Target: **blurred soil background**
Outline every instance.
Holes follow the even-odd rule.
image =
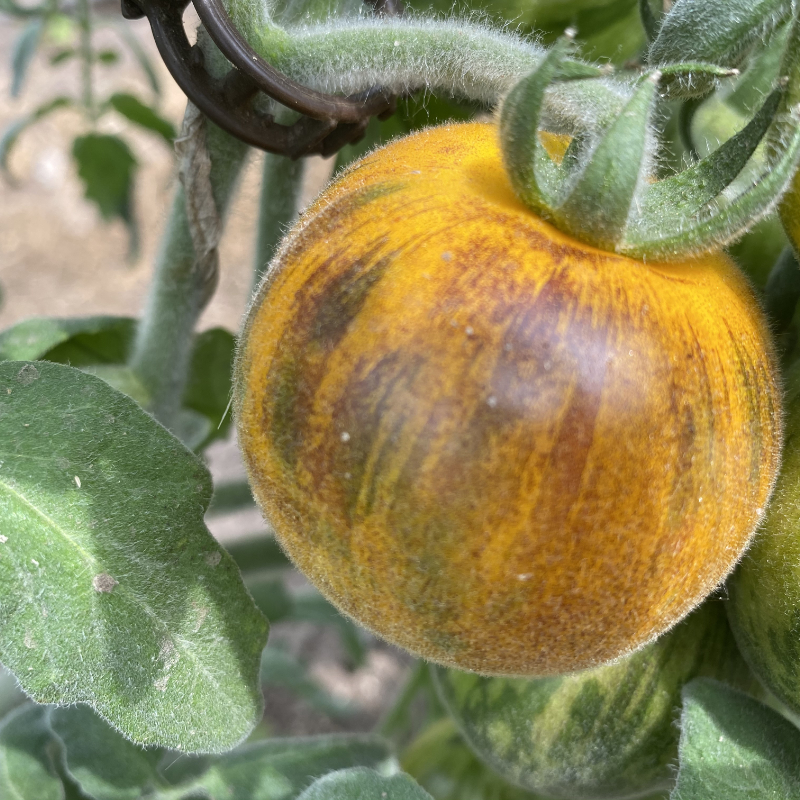
[[[134,261],[128,257],[129,237],[123,221],[104,222],[95,206],[87,201],[70,152],[74,136],[88,132],[88,122],[76,111],[65,109],[54,113],[24,131],[12,151],[8,164],[14,180],[0,178],[0,330],[33,316],[140,315],[177,180],[174,152],[161,138],[141,130],[117,114],[104,116],[98,131],[122,135],[131,146],[138,163],[134,204],[141,236],[140,253]],[[381,715],[402,684],[411,659],[366,635],[369,649],[365,665],[352,671],[333,626],[308,623],[278,623],[271,628],[270,643],[280,645],[309,666],[309,676],[335,698],[353,706],[353,714],[328,716],[280,687],[267,687],[266,729],[271,733],[297,735],[339,730],[368,730]],[[249,296],[254,268],[255,231],[262,157],[253,150],[232,205],[221,247],[220,287],[200,320],[199,330],[220,326],[237,333]],[[115,2],[94,4],[96,19],[95,48],[113,48],[122,56],[118,62],[95,69],[97,98],[105,98],[116,92],[129,92],[145,99],[152,96],[144,73],[119,36],[123,25],[133,33],[155,65],[162,92],[157,111],[179,129],[187,100],[159,60],[146,20],[124,21]],[[0,14],[0,131],[57,95],[80,95],[80,72],[77,58],[55,67],[48,60],[55,47],[43,46],[33,59],[18,97],[11,97],[11,52],[25,23]],[[223,542],[267,530],[259,511],[255,508],[207,519],[212,532]],[[244,479],[244,469],[234,440],[213,445],[206,454],[216,483]],[[329,178],[332,162],[315,159],[309,165],[303,203],[309,202]],[[291,589],[303,591],[303,579],[296,575],[290,579]],[[186,15],[187,31],[195,29],[191,6]]]

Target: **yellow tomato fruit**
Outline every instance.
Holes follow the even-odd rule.
[[[546,675],[587,668],[632,652],[675,624],[727,576],[760,519],[778,469],[781,432],[780,393],[769,333],[752,291],[733,263],[721,253],[677,263],[646,263],[595,249],[566,236],[527,210],[513,193],[501,162],[495,125],[474,123],[433,128],[402,139],[362,159],[326,190],[289,233],[249,311],[236,366],[235,404],[238,432],[255,495],[290,558],[337,607],[389,641],[440,664],[488,674]]]

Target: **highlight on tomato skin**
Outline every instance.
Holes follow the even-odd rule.
[[[237,358],[235,404],[238,433],[256,498],[291,559],[332,602],[372,631],[422,657],[454,668],[498,675],[555,675],[603,664],[641,647],[677,623],[725,578],[743,551],[764,511],[779,464],[781,421],[778,373],[766,324],[749,285],[732,262],[721,253],[670,264],[645,263],[578,243],[535,216],[518,201],[503,170],[494,124],[473,123],[429,129],[387,146],[354,165],[320,197],[288,235],[251,307]]]

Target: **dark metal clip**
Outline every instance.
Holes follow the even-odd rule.
[[[395,111],[396,97],[384,89],[376,88],[359,95],[346,97],[327,94],[310,89],[285,76],[256,54],[235,28],[220,0],[191,0],[207,32],[233,67],[223,79],[214,79],[205,68],[203,52],[190,44],[183,26],[183,14],[190,0],[121,0],[123,16],[128,19],[147,17],[159,52],[167,67],[188,98],[212,121],[227,132],[253,146],[269,152],[296,158],[313,154],[332,155],[345,145],[361,138],[371,117],[387,118]],[[304,115],[292,125],[278,124],[272,116],[254,108],[252,100],[261,91],[281,104]],[[386,11],[391,13],[393,6],[387,3]]]

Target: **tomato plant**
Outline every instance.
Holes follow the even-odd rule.
[[[279,155],[265,159],[254,298],[241,333],[194,330],[216,287],[218,242],[247,148],[189,106],[178,143],[181,180],[141,318],[30,319],[0,333],[0,684],[0,796],[36,799],[277,800],[486,800],[786,797],[800,796],[796,563],[797,549],[797,168],[800,157],[800,14],[782,0],[678,0],[670,5],[629,1],[505,4],[486,13],[546,25],[547,43],[456,16],[376,16],[342,3],[257,4],[230,0],[226,11],[251,47],[286,76],[316,90],[369,98],[371,90],[407,96],[395,118],[370,123],[366,144],[342,151],[339,175],[278,243],[296,208],[303,168]],[[295,655],[266,640],[270,625],[316,621],[332,628],[353,666],[375,642],[353,620],[418,657],[376,730],[325,736],[274,735],[262,690],[298,693],[333,721],[352,718],[349,705],[326,691]],[[203,516],[253,502],[248,486],[214,486],[203,458],[210,442],[226,434],[230,403],[256,498],[276,533],[224,547],[210,535]],[[232,97],[246,89],[203,29],[192,58]],[[260,96],[250,111],[291,122],[291,112]],[[299,588],[290,560],[318,586]],[[420,112],[439,125],[399,138],[420,125]],[[595,30],[557,34],[569,22]]]

